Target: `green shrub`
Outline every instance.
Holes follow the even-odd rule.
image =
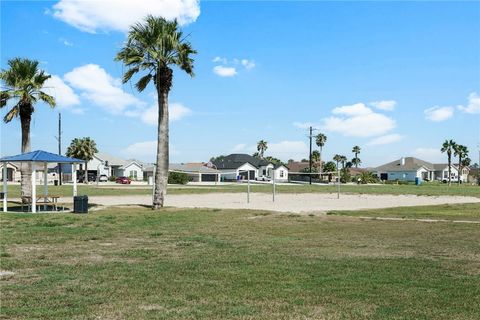
[[[359,176],[360,180],[362,184],[375,183],[376,183],[379,181],[377,177],[371,172],[367,171],[363,171]]]
[[[169,184],[183,184],[183,185],[188,183],[188,175],[185,173],[173,172],[169,172],[168,181]]]
[[[344,183],[351,182],[352,177],[351,176],[348,168],[344,168],[343,170],[342,168],[340,175],[340,179],[341,183]]]
[[[112,182],[115,182],[117,178],[118,177],[111,175],[113,176],[110,176],[108,180]]]

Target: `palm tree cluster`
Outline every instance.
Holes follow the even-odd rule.
[[[6,114],[3,119],[5,123],[9,123],[15,118],[20,118],[21,130],[21,152],[25,153],[30,151],[30,126],[33,112],[35,111],[34,106],[37,102],[41,101],[53,108],[56,104],[55,99],[42,90],[46,82],[51,76],[40,70],[38,61],[21,58],[15,58],[8,61],[9,69],[0,71],[0,78],[3,84],[4,89],[0,93],[0,108],[6,107],[8,102],[13,101],[13,106]],[[27,164],[22,164],[21,171],[21,189],[22,195],[27,196],[31,195],[31,166]]]
[[[81,159],[85,161],[84,183],[88,183],[88,162],[92,160],[94,156],[98,151],[95,141],[89,137],[85,137],[83,138],[76,138],[71,141],[71,143],[67,149],[66,155],[74,158]]]
[[[458,184],[462,183],[461,182],[461,177],[463,168],[470,165],[471,160],[468,156],[468,148],[465,146],[457,143],[451,139],[449,140],[445,140],[441,148],[441,152],[447,154],[448,168],[448,185],[451,186],[451,175],[452,155],[458,158]]]

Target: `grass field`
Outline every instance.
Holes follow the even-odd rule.
[[[408,194],[438,196],[442,195],[465,196],[471,196],[480,197],[480,187],[469,185],[453,185],[449,187],[447,185],[439,183],[425,183],[419,186],[411,185],[341,185],[341,192],[348,193],[377,194]],[[140,195],[151,194],[151,189],[147,186],[143,187],[127,186],[107,186],[97,187],[93,185],[87,185],[79,184],[78,189],[78,194],[91,196],[104,195]],[[222,192],[246,192],[247,188],[246,184],[235,185],[189,186],[169,186],[168,193],[173,194],[182,194]],[[280,193],[329,193],[337,191],[336,186],[332,185],[277,185],[276,190]],[[72,196],[72,185],[64,185],[62,186],[49,186],[49,193],[64,196]],[[251,192],[272,193],[272,185],[265,185],[251,184]],[[20,197],[20,185],[11,185],[9,188],[9,197]],[[43,192],[43,186],[37,186],[38,193]]]
[[[480,306],[480,226],[471,224],[451,223],[426,223],[407,221],[367,221],[345,216],[314,216],[278,215],[267,212],[239,210],[190,210],[166,209],[159,213],[140,208],[111,208],[86,215],[60,214],[1,214],[1,269],[15,271],[14,278],[1,281],[1,318],[13,319],[327,319],[478,319]],[[476,207],[463,206],[430,208],[440,217],[467,210],[469,217]],[[401,208],[397,215],[405,215]]]
[[[358,216],[369,217],[409,218],[410,219],[438,219],[453,220],[476,221],[480,221],[480,204],[477,203],[473,204],[438,205],[432,206],[404,207],[367,210],[351,211],[332,211],[327,214],[331,215]]]

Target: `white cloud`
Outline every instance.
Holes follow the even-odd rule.
[[[381,136],[380,137],[373,139],[366,144],[372,146],[379,145],[383,145],[392,143],[397,142],[403,139],[403,136],[399,134],[391,134],[387,135]]]
[[[267,154],[285,161],[289,159],[294,159],[298,160],[304,158],[308,158],[309,149],[307,145],[304,141],[282,141],[277,143],[269,143],[266,153]]]
[[[472,92],[469,96],[468,99],[468,103],[467,107],[462,106],[458,106],[458,109],[464,112],[472,114],[480,113],[480,97],[476,92]]]
[[[445,163],[446,161],[446,155],[441,153],[440,148],[418,148],[414,150],[414,156],[425,161],[437,163]]]
[[[120,114],[124,112],[127,107],[137,107],[143,105],[141,101],[132,95],[124,92],[120,86],[120,80],[114,78],[107,73],[104,69],[97,65],[93,64],[88,64],[77,68],[76,68],[64,75],[64,79],[73,87],[81,91],[82,91],[82,96],[109,112],[115,114]]]
[[[378,109],[386,111],[390,111],[394,110],[397,103],[393,100],[381,100],[383,101],[379,101],[369,102],[371,103],[369,104]]]
[[[58,76],[53,75],[45,82],[44,86],[43,91],[48,94],[54,97],[56,101],[58,107],[62,108],[75,106],[80,104],[80,100],[78,95]]]
[[[228,63],[227,59],[219,56],[215,57],[212,61],[212,62],[217,63],[227,64]]]
[[[224,77],[232,77],[236,75],[237,73],[236,68],[232,67],[219,66],[215,66],[213,69],[213,72],[219,76]]]
[[[334,108],[332,111],[333,114],[336,114],[348,116],[357,116],[371,114],[374,112],[369,108],[364,105],[366,104],[360,103],[356,103],[356,104],[348,106],[343,106]]]
[[[73,45],[73,43],[64,38],[59,38],[59,41],[63,43],[65,46],[69,46],[72,47]]]
[[[428,120],[437,122],[444,121],[452,117],[454,112],[454,108],[448,106],[444,107],[434,106],[436,107],[429,108],[425,110],[424,109],[425,118]]]
[[[331,113],[340,116],[333,116],[322,119],[322,129],[326,131],[337,132],[345,136],[362,137],[370,137],[382,135],[396,127],[395,120],[382,114],[374,112],[362,103],[358,103],[353,105],[334,108]]]
[[[249,70],[249,69],[253,69],[256,65],[254,61],[246,59],[242,59],[241,62],[241,63],[245,68]]]
[[[67,23],[83,31],[94,33],[98,31],[108,31],[112,30],[126,32],[132,24],[143,19],[149,14],[156,16],[161,16],[169,20],[177,19],[182,25],[194,22],[200,14],[199,0],[138,0],[134,1],[130,0],[61,0],[53,6],[53,16],[58,19]]]
[[[294,122],[293,125],[298,128],[301,129],[308,129],[311,125],[312,127],[316,126],[312,123],[308,122]]]
[[[157,145],[157,141],[142,141],[144,142],[139,142],[131,144],[122,150],[122,154],[124,154],[126,158],[134,158],[148,162],[154,162],[156,157]],[[169,151],[170,155],[177,155],[181,153],[171,145]]]
[[[169,106],[169,121],[171,122],[180,120],[185,117],[191,114],[192,110],[186,107],[179,103],[171,103]],[[152,125],[158,125],[158,106],[154,105],[143,112],[140,116],[141,119],[144,123]]]

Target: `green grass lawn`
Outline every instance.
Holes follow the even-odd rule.
[[[447,185],[439,183],[425,183],[419,186],[411,185],[341,185],[341,192],[348,193],[377,194],[392,194],[397,195],[404,194],[427,195],[431,196],[450,195],[471,196],[480,197],[480,187],[469,185],[453,185],[449,187]],[[151,188],[147,186],[142,187],[134,186],[105,186],[97,187],[94,185],[88,185],[78,184],[78,194],[91,196],[104,195],[142,195],[151,194]],[[238,184],[240,185],[184,186],[170,186],[168,190],[168,194],[178,194],[224,192],[246,192],[247,188],[247,184]],[[276,190],[280,193],[327,193],[336,192],[337,188],[333,185],[277,185]],[[62,186],[49,186],[49,193],[64,196],[72,196],[72,185],[64,185]],[[251,184],[251,192],[264,192],[268,193],[272,192],[272,185],[265,185]],[[9,188],[9,197],[20,197],[20,185],[11,185]],[[43,186],[37,186],[37,193],[43,193]]]
[[[379,209],[373,209],[354,211],[331,211],[327,213],[330,215],[358,216],[369,217],[386,217],[399,218],[422,219],[436,219],[455,220],[476,221],[480,221],[480,203],[471,203],[469,204],[440,205],[430,206],[408,207],[387,208]]]
[[[158,213],[142,208],[113,208],[84,215],[64,214],[0,214],[0,245],[1,269],[14,271],[16,275],[10,279],[1,281],[1,317],[11,319],[367,319],[478,319],[480,306],[480,227],[473,224],[371,221],[342,216],[314,216],[280,215],[267,212],[240,210],[197,210],[166,209]],[[438,215],[451,209],[438,206]]]

